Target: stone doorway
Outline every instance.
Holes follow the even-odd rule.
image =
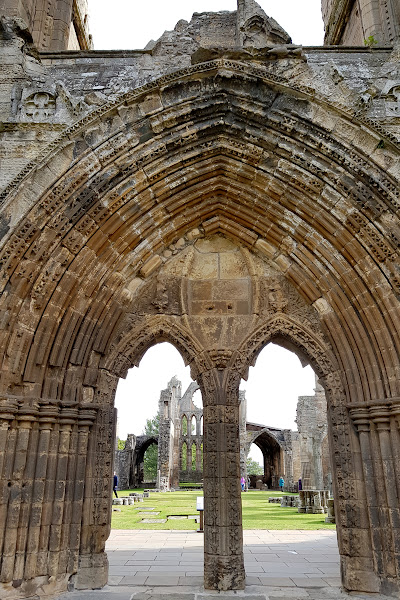
[[[293,350],[314,367],[327,399],[343,583],[348,590],[389,593],[400,588],[397,541],[399,369],[398,294],[398,148],[391,135],[358,114],[310,87],[321,81],[336,93],[327,76],[310,76],[315,61],[293,63],[288,80],[286,63],[262,66],[245,53],[240,61],[226,55],[187,67],[110,101],[92,111],[52,141],[51,148],[4,193],[3,234],[0,257],[3,292],[0,301],[2,320],[1,439],[3,510],[1,592],[21,596],[51,580],[53,586],[100,587],[107,579],[107,559],[104,552],[110,521],[110,491],[115,419],[113,401],[117,383],[153,344],[167,339],[178,348],[202,391],[204,408],[205,586],[211,589],[241,589],[244,581],[239,480],[238,407],[239,382],[264,346],[272,340]]]

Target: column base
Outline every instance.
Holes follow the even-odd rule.
[[[380,593],[381,591],[381,583],[379,577],[375,574],[372,560],[367,558],[359,557],[355,557],[341,556],[341,565],[342,581],[344,589],[349,592]]]
[[[3,600],[11,600],[34,599],[48,597],[58,597],[59,595],[68,591],[68,586],[70,577],[69,573],[55,577],[45,576],[34,578],[30,580],[7,583],[0,583],[0,598]]]
[[[239,590],[245,589],[245,574],[243,553],[240,555],[232,555],[228,557],[215,555],[205,555],[204,570],[204,585],[205,589],[222,591]]]
[[[69,589],[79,590],[92,589],[99,589],[105,586],[108,581],[108,569],[109,571],[108,559],[106,553],[99,553],[101,554],[80,555],[79,560],[78,572],[71,579]]]

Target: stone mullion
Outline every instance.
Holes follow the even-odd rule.
[[[54,492],[52,516],[50,529],[49,552],[49,576],[56,576],[58,575],[61,547],[61,538],[64,513],[64,505],[68,464],[72,427],[76,421],[78,412],[77,408],[67,407],[63,407],[61,411],[59,441],[57,457],[56,480]]]
[[[11,481],[12,467],[16,437],[16,429],[10,427],[15,418],[18,408],[17,400],[11,400],[5,399],[0,401],[0,486],[1,484],[0,498],[0,574],[2,567],[2,560],[4,544],[7,534],[7,519],[8,503],[10,492],[9,481]],[[1,577],[1,581],[6,581]]]
[[[226,389],[226,382],[229,378],[226,373],[213,371],[208,378],[208,385],[204,387],[204,374],[200,379],[203,395],[204,409],[203,468],[204,488],[204,516],[205,588],[218,590],[243,589],[245,581],[241,514],[240,465],[238,388],[236,402],[228,406],[228,399]],[[210,386],[210,381],[215,384]]]
[[[201,441],[202,440],[198,439],[196,445],[196,469],[197,471],[201,471]]]
[[[369,519],[374,562],[377,574],[382,575],[384,571],[383,551],[384,543],[382,538],[385,534],[381,527],[377,489],[374,467],[373,452],[371,441],[371,422],[369,416],[368,410],[362,411],[356,408],[354,411],[350,410],[351,415],[358,432],[366,494],[367,508]]]
[[[67,569],[68,573],[73,573],[78,570],[81,527],[82,523],[83,504],[87,459],[88,445],[90,429],[94,421],[96,414],[94,410],[81,410],[79,416],[75,478],[73,489],[71,523],[69,530],[69,559]]]
[[[16,554],[19,547],[18,530],[20,517],[23,480],[27,461],[29,444],[32,426],[37,408],[33,406],[20,406],[17,417],[16,441],[13,454],[14,455],[12,471],[10,479],[11,484],[8,504],[7,517],[7,528],[3,546],[3,550],[1,572],[1,580],[8,583],[14,579],[14,571],[16,564]]]
[[[392,577],[396,577],[398,572],[400,549],[400,518],[398,504],[399,504],[396,486],[396,473],[394,463],[394,459],[391,436],[390,413],[388,409],[377,408],[369,410],[376,428],[378,436],[380,449],[379,458],[382,466],[383,492],[385,496],[384,503],[381,507],[384,517],[384,522],[386,530],[385,542],[386,566],[386,574]]]
[[[45,498],[46,477],[48,461],[51,433],[57,420],[59,408],[56,406],[45,405],[40,407],[39,424],[39,437],[36,456],[36,466],[32,492],[32,502],[27,543],[24,579],[28,580],[38,576],[38,557],[42,519],[43,505]]]

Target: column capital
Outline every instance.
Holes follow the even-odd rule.
[[[378,431],[390,430],[390,424],[391,410],[387,405],[383,406],[371,406],[369,409],[370,417],[372,421],[376,427]]]
[[[400,397],[393,397],[374,401],[363,404],[349,404],[348,406],[349,414],[358,430],[368,431],[370,422],[374,424],[378,431],[390,430],[390,419],[395,416],[399,428],[400,426]]]
[[[35,421],[37,421],[39,413],[40,404],[39,403],[39,399],[35,398],[34,399],[21,399],[19,402],[18,414],[16,416],[21,428],[26,428],[30,429]]]
[[[60,426],[63,426],[67,428],[71,427],[78,422],[78,416],[79,412],[77,404],[67,405],[61,406],[60,415],[59,420]]]
[[[15,398],[0,397],[0,421],[10,421],[14,420],[18,411],[18,400]]]
[[[363,408],[351,408],[349,411],[350,416],[358,432],[370,432],[370,426],[371,422],[368,409],[367,407]]]
[[[78,421],[79,431],[88,430],[93,424],[96,418],[97,412],[95,409],[83,408],[79,408]]]

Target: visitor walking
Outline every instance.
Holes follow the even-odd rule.
[[[284,478],[281,476],[279,480],[279,487],[282,492],[283,492],[284,484]]]
[[[298,491],[302,491],[302,480],[303,479],[299,478],[298,483]]]
[[[245,478],[242,476],[240,481],[241,485],[241,490],[244,491],[245,489]]]
[[[118,498],[117,490],[118,484],[118,478],[116,473],[114,471],[113,484],[113,493],[114,493],[116,498]]]

